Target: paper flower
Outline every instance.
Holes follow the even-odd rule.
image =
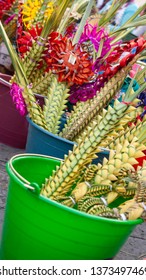
[[[6,0],[1,0],[0,3],[0,18],[1,20],[5,12],[9,10],[11,7],[14,1],[15,0],[10,0],[4,1]]]
[[[34,40],[37,41],[41,33],[42,29],[43,28],[39,28],[37,24],[36,27],[33,27],[27,31],[23,31],[22,34],[17,40],[18,51],[19,51],[22,57],[23,57],[26,52],[29,51],[30,47],[31,47]]]
[[[70,90],[70,94],[69,99],[70,103],[75,104],[79,101],[85,102],[86,101],[89,99],[91,99],[96,95],[97,91],[99,91],[102,85],[100,84],[96,81],[93,82],[84,84],[80,86],[76,85],[71,86]]]
[[[22,93],[23,89],[19,87],[19,85],[15,83],[13,83],[10,90],[10,94],[15,105],[17,110],[18,110],[21,116],[26,115],[27,111],[26,107]]]
[[[94,46],[95,50],[98,52],[101,43],[102,45],[102,47],[100,57],[102,57],[106,54],[108,53],[111,48],[111,44],[112,38],[110,38],[108,34],[105,30],[104,28],[100,28],[99,31],[97,25],[92,26],[92,25],[88,23],[88,24],[85,25],[84,30],[79,41],[79,44],[83,44],[89,42],[89,46],[90,45]]]
[[[50,41],[50,47],[48,55],[46,58],[46,62],[48,63],[48,69],[52,69],[53,73],[57,74],[58,76],[58,80],[61,82],[65,81],[69,83],[70,85],[75,84],[82,84],[89,81],[89,79],[93,76],[92,67],[92,62],[89,58],[89,54],[83,51],[82,50],[80,46],[76,45],[73,46],[71,40],[56,33],[52,33],[52,35]]]
[[[112,77],[117,73],[117,71],[121,69],[128,64],[128,62],[132,60],[133,57],[144,49],[146,45],[146,40],[142,37],[126,42],[123,43],[125,44],[120,44],[119,46],[115,47],[113,51],[106,59],[107,60],[102,61],[102,59],[97,59],[94,65],[94,70],[97,74],[98,72],[98,78],[100,78],[101,77],[104,82],[111,78]]]
[[[46,8],[42,10],[41,9],[44,1],[42,0],[26,0],[24,4],[23,3],[22,15],[23,15],[22,19],[24,24],[28,29],[32,27],[33,22],[36,20],[37,16],[40,12],[44,13],[44,19],[49,18],[51,15],[53,11],[53,4],[54,3],[50,2],[44,6]]]

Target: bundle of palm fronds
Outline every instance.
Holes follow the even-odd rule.
[[[122,43],[121,39],[135,26],[141,25],[141,21],[135,18],[143,8],[139,9],[135,16],[117,31],[109,33],[107,27],[112,16],[125,1],[124,0],[112,7],[107,14],[97,18],[91,25],[94,0],[87,1],[83,0],[73,2],[68,0],[64,1],[37,1],[26,0],[20,7],[19,21],[20,25],[17,42],[18,46],[18,53],[14,50],[1,23],[0,30],[11,57],[15,70],[15,75],[12,80],[11,94],[22,114],[26,113],[26,107],[30,118],[37,124],[47,130],[62,137],[76,142],[72,152],[65,156],[64,160],[61,164],[45,182],[42,189],[41,194],[64,204],[92,214],[119,218],[123,217],[132,219],[127,206],[125,217],[121,212],[124,206],[119,206],[115,209],[110,208],[110,204],[116,199],[122,196],[125,200],[132,197],[133,201],[132,207],[139,209],[145,202],[144,180],[145,164],[139,171],[134,171],[133,166],[136,162],[136,158],[144,155],[145,145],[144,135],[145,127],[145,118],[141,118],[141,124],[137,119],[143,112],[144,106],[138,106],[139,102],[137,98],[145,89],[145,68],[131,81],[127,91],[123,95],[122,88],[123,84],[133,64],[144,59],[146,42],[143,37]],[[59,131],[60,119],[65,110],[68,101],[75,104],[63,130]],[[110,149],[109,160],[104,159],[103,164],[92,165],[92,160],[97,157],[102,147]],[[35,97],[35,92],[46,95],[44,108],[39,107]],[[136,78],[139,83],[139,89],[134,92],[133,83]],[[139,214],[133,217],[143,216],[145,208],[143,207]],[[110,106],[109,102],[115,98],[114,105]],[[31,15],[32,6],[36,8]],[[139,134],[134,131],[139,129]]]

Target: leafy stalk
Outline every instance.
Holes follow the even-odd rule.
[[[73,184],[77,179],[80,175],[83,169],[85,164],[91,162],[95,155],[92,153],[95,149],[95,147],[99,146],[101,141],[114,127],[120,118],[122,118],[125,114],[134,109],[133,107],[128,105],[123,102],[123,103],[116,101],[116,105],[112,108],[109,106],[107,111],[104,110],[102,119],[98,124],[94,123],[90,129],[89,129],[77,145],[74,145],[72,152],[69,152],[68,156],[65,156],[64,160],[61,164],[53,173],[51,177],[45,181],[44,185],[41,191],[42,195],[49,197],[53,199],[61,194],[65,194],[69,192]],[[125,100],[131,103],[139,93],[139,90],[133,94],[133,92],[128,98],[125,94]],[[142,86],[140,91],[143,91],[146,87],[146,85]]]
[[[100,27],[105,25],[110,22],[113,17],[121,6],[127,1],[125,0],[118,1],[114,0],[112,4],[107,13],[102,15],[101,19],[100,19],[98,24]]]
[[[16,75],[16,79],[19,86],[23,88],[23,89],[22,93],[26,104],[27,104],[27,109],[29,113],[30,116],[34,122],[40,125],[45,128],[46,127],[45,120],[43,116],[41,107],[37,104],[36,99],[34,95],[29,86],[29,83],[25,74],[24,66],[23,65],[18,57],[16,52],[11,43],[7,35],[1,22],[0,20],[0,31],[7,48],[12,61],[13,65],[15,69]]]
[[[115,76],[110,79],[100,91],[93,99],[89,100],[88,100],[82,105],[82,109],[80,103],[75,106],[76,113],[74,115],[74,111],[72,111],[70,116],[63,130],[60,135],[62,137],[72,140],[81,133],[84,128],[88,126],[90,122],[99,112],[113,97],[118,91],[121,87],[128,72],[131,67],[135,62],[139,56],[136,56],[132,61],[132,62],[128,64],[125,68],[125,69],[120,70]]]
[[[86,10],[83,17],[82,18],[81,22],[80,23],[77,31],[75,35],[72,43],[73,45],[77,43],[78,43],[78,42],[83,31],[83,28],[86,22],[86,21],[90,14],[93,6],[94,4],[94,0],[90,0],[86,8]]]
[[[54,9],[54,11],[51,15],[46,21],[38,41],[34,41],[32,46],[30,50],[25,57],[23,62],[26,70],[27,71],[26,73],[28,78],[31,76],[33,71],[35,71],[37,64],[41,58],[42,54],[45,49],[46,41],[48,36],[51,31],[55,31],[58,27],[64,13],[66,9],[69,5],[70,4],[70,0],[63,0],[58,9]]]
[[[43,109],[44,116],[47,124],[47,128],[49,132],[51,132],[55,134],[57,134],[59,130],[60,119],[63,113],[66,106],[64,105],[67,103],[68,93],[69,90],[67,84],[65,83],[58,82],[57,76],[53,75],[52,74],[52,78],[49,89],[48,90],[48,96],[45,100],[45,105]]]

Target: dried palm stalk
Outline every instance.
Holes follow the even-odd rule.
[[[48,92],[48,89],[50,85],[52,79],[52,75],[51,72],[46,72],[41,74],[43,75],[40,75],[40,72],[37,72],[35,76],[35,81],[34,79],[33,81],[31,77],[32,87],[32,91],[35,93],[38,93],[44,96],[47,96]]]
[[[100,145],[101,140],[112,130],[118,121],[118,119],[122,118],[125,114],[135,109],[134,107],[126,105],[133,101],[136,97],[145,87],[144,85],[135,93],[131,94],[127,96],[125,94],[125,102],[121,103],[117,101],[116,105],[112,109],[109,105],[107,112],[103,114],[104,116],[101,120],[99,124],[94,123],[90,129],[89,127],[87,134],[79,141],[78,145],[74,145],[73,150],[69,152],[68,156],[65,156],[64,160],[59,167],[57,167],[50,178],[46,180],[42,188],[41,193],[43,195],[49,197],[53,199],[58,196],[63,195],[69,192],[73,185],[76,181],[87,163],[91,163],[92,160],[95,156],[93,152],[98,145]]]
[[[69,89],[67,84],[65,83],[58,82],[57,76],[55,75],[53,76],[52,74],[52,78],[50,86],[48,90],[48,95],[46,99],[45,100],[45,106],[44,104],[43,111],[44,117],[46,121],[47,126],[47,130],[52,133],[57,134],[59,130],[60,119],[63,113],[66,106],[65,104],[67,103]]]
[[[80,134],[82,130],[86,127],[95,116],[100,113],[100,110],[114,97],[117,92],[121,87],[131,67],[136,61],[140,55],[136,55],[134,59],[125,67],[121,70],[113,77],[109,80],[96,96],[94,98],[83,103],[76,104],[76,108],[75,113],[73,110],[71,113],[69,120],[67,120],[67,123],[64,128],[60,134],[60,136],[67,139],[72,140]]]

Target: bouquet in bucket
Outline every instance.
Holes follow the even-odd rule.
[[[122,43],[122,39],[133,26],[141,24],[140,20],[135,18],[133,22],[129,22],[120,30],[109,33],[108,24],[113,14],[113,6],[106,16],[99,16],[93,11],[94,1],[80,1],[70,2],[72,1],[45,1],[35,2],[35,8],[33,13],[28,13],[33,4],[30,0],[20,4],[19,25],[17,44],[18,44],[18,54],[12,47],[1,23],[0,26],[1,33],[9,51],[15,70],[15,75],[12,79],[11,94],[14,101],[21,114],[28,112],[29,117],[37,124],[52,133],[75,142],[73,149],[64,158],[59,167],[53,172],[51,177],[44,179],[44,183],[40,188],[40,194],[67,206],[89,214],[121,220],[141,218],[145,219],[146,203],[146,184],[145,186],[146,161],[135,170],[133,165],[137,163],[136,158],[144,157],[145,143],[145,131],[146,127],[144,111],[145,106],[142,98],[138,99],[145,90],[146,86],[145,79],[146,69],[144,65],[134,78],[129,78],[128,74],[132,67],[137,61],[142,65],[145,57],[146,40],[142,37]],[[59,129],[60,119],[66,108],[68,101],[74,105],[65,126],[61,132]],[[102,164],[93,164],[92,160],[98,157],[101,147],[107,148],[109,152],[109,159],[104,159]],[[42,109],[37,103],[34,92],[45,95],[45,103]],[[129,79],[128,87],[125,92],[121,91],[127,75]],[[124,200],[114,208],[112,202],[118,202],[119,197]],[[121,4],[115,4],[114,13],[119,8]],[[139,85],[135,90],[134,82]]]

